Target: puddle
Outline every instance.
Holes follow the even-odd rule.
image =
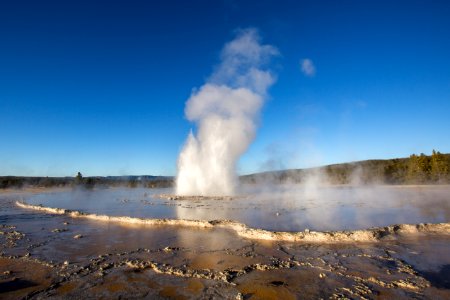
[[[437,271],[421,271],[420,274],[431,283],[431,285],[437,288],[448,289],[450,289],[450,264],[448,264],[443,266]]]
[[[15,278],[11,280],[6,282],[0,282],[0,294],[2,293],[6,293],[14,291],[31,287],[38,285],[32,281]]]

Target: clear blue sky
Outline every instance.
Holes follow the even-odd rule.
[[[271,66],[279,79],[271,88],[259,122],[260,126],[254,143],[240,161],[239,170],[241,174],[277,168],[297,168],[373,158],[401,157],[420,152],[430,153],[433,148],[443,152],[450,152],[450,1],[180,1],[87,1],[18,1],[1,1],[0,9],[0,175],[72,176],[79,170],[85,175],[117,175],[136,174],[175,175],[178,154],[192,125],[184,117],[184,106],[193,88],[201,86],[219,61],[218,57],[223,44],[232,39],[237,28],[256,27],[265,42],[276,46],[282,55]],[[309,59],[315,69],[315,74],[306,74],[301,67],[302,59]]]

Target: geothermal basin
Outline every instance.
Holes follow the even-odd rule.
[[[203,197],[175,196],[172,189],[145,189],[141,188],[117,189],[74,190],[32,195],[21,199],[24,204],[46,208],[56,208],[74,211],[93,216],[98,215],[113,217],[125,217],[121,221],[126,223],[126,218],[150,220],[155,219],[190,220],[207,222],[229,220],[256,229],[295,232],[308,230],[321,231],[357,230],[396,224],[443,223],[450,221],[450,186],[339,186],[309,187],[297,185],[286,185],[263,189],[259,187],[249,186],[242,187],[238,196],[230,197]]]
[[[84,298],[219,299],[264,299],[333,298],[450,299],[450,243],[449,186],[334,186],[314,187],[285,185],[266,187],[246,186],[235,197],[175,197],[172,189],[111,188],[87,190],[77,189],[35,189],[0,192],[0,299]]]

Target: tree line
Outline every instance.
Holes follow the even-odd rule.
[[[85,188],[90,189],[96,187],[137,187],[154,188],[171,187],[173,184],[173,177],[153,176],[111,176],[103,177],[99,176],[91,177],[83,177],[82,173],[78,172],[75,177],[30,177],[8,176],[0,176],[0,189],[13,188],[36,187],[64,187]]]
[[[297,169],[268,172],[253,174],[241,177],[241,181],[248,183],[255,183],[268,181],[281,183],[285,182],[300,183],[308,179],[311,175],[315,175],[319,174],[323,179],[332,184],[372,183],[387,184],[446,184],[450,183],[450,154],[443,154],[438,151],[433,150],[431,155],[426,155],[422,153],[418,155],[413,154],[406,158],[402,158],[382,160],[368,160],[351,163],[337,164],[317,168],[305,169]]]

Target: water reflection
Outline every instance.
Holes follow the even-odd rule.
[[[302,186],[279,186],[263,189],[259,187],[246,186],[240,193],[249,196],[232,200],[201,199],[197,200],[168,200],[155,197],[160,194],[171,194],[171,189],[108,189],[87,191],[82,190],[34,195],[24,200],[32,204],[40,204],[47,206],[78,210],[85,212],[118,216],[128,216],[146,218],[168,218],[209,220],[228,219],[238,221],[252,227],[278,231],[298,231],[306,229],[320,230],[362,229],[371,227],[405,223],[437,223],[450,221],[450,186],[398,187],[387,186],[363,187],[317,187],[313,189]]]

